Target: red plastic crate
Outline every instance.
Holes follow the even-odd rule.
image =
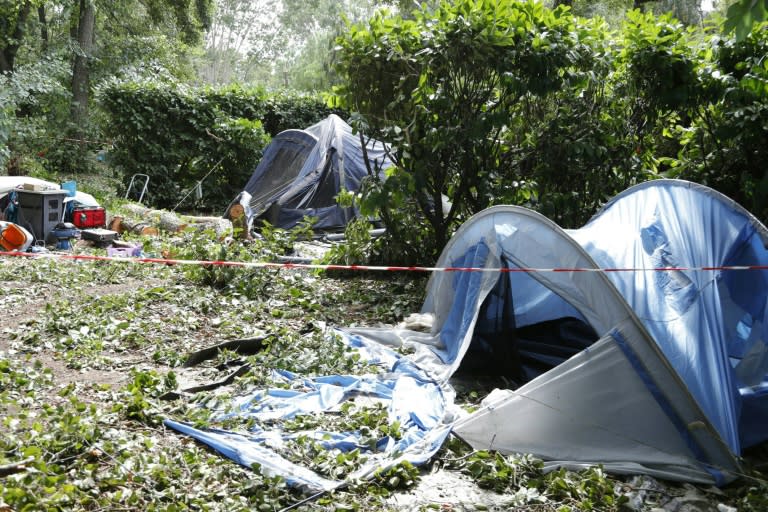
[[[106,226],[106,213],[104,207],[93,207],[81,208],[83,207],[73,209],[72,221],[75,226],[80,229],[95,228],[102,228]]]

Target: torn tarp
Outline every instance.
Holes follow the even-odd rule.
[[[214,429],[199,429],[187,424],[166,419],[165,424],[206,444],[235,461],[250,468],[257,463],[265,474],[284,477],[289,484],[310,492],[333,489],[349,481],[368,477],[404,461],[417,465],[426,462],[437,452],[451,429],[453,396],[449,388],[437,382],[394,351],[353,334],[335,331],[362,359],[383,369],[383,373],[362,375],[335,375],[307,378],[282,370],[273,370],[274,388],[257,390],[236,399],[223,411],[217,412],[211,419],[212,424],[233,419],[255,420],[258,425],[243,433]],[[399,424],[400,435],[396,437],[384,436],[372,442],[363,431],[334,432],[314,429],[310,431],[288,432],[280,427],[280,422],[306,414],[334,414],[346,401],[372,399],[386,407],[389,425]],[[343,453],[358,449],[366,461],[344,480],[328,479],[283,457],[279,452],[284,444],[303,436],[312,439],[327,449],[337,449]]]

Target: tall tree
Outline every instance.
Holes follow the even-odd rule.
[[[310,90],[328,88],[333,75],[332,64],[334,38],[346,29],[345,20],[356,22],[368,19],[379,7],[393,7],[398,3],[415,7],[413,0],[312,0],[219,0],[210,30],[206,38],[206,54],[199,67],[201,78],[208,83],[220,84],[233,81],[252,82],[267,86],[296,88]]]
[[[78,20],[73,26],[73,42],[74,54],[73,58],[71,119],[77,135],[81,135],[87,119],[90,96],[91,72],[91,63],[94,58],[95,42],[97,27],[97,11],[96,0],[73,0],[77,3],[72,13]],[[144,7],[151,21],[157,24],[170,23],[176,30],[179,38],[186,44],[197,44],[202,38],[203,31],[209,27],[210,19],[211,0],[144,0],[133,7]]]
[[[177,75],[192,47],[198,44],[210,23],[210,15],[214,0],[0,0],[0,72],[8,78],[3,87],[14,84],[9,90],[13,100],[1,105],[3,132],[0,136],[0,156],[5,155],[6,161],[19,161],[15,154],[44,153],[49,164],[61,170],[74,169],[80,166],[80,155],[65,145],[48,145],[42,142],[51,138],[40,132],[70,133],[80,138],[95,127],[88,121],[93,85],[110,76],[132,73]],[[54,88],[52,81],[61,85]]]
[[[20,48],[25,35],[26,25],[33,3],[29,0],[0,0],[0,73],[13,73],[16,56]]]
[[[310,2],[302,0],[282,0],[283,8],[280,14],[280,23],[284,30],[282,40],[286,42],[290,48],[278,63],[283,74],[290,78],[291,84],[304,89],[327,89],[338,83],[333,67],[335,38],[347,31],[347,23],[358,23],[368,20],[378,10],[385,8],[395,8],[399,2],[388,0],[314,0]],[[411,6],[417,6],[412,1]]]
[[[78,20],[77,25],[76,38],[73,45],[75,54],[73,63],[71,115],[73,124],[78,135],[82,136],[82,128],[87,120],[90,92],[90,75],[89,62],[92,58],[95,33],[96,7],[93,0],[79,0],[77,12]]]
[[[42,4],[38,6],[38,21],[40,24],[40,36],[43,50],[47,51],[48,47],[49,37],[48,29],[48,25],[45,5]]]
[[[701,25],[704,18],[704,14],[701,0],[659,0],[651,4],[653,8],[653,12],[659,15],[666,13],[671,13],[677,19],[687,25]]]
[[[254,67],[276,61],[280,53],[273,43],[276,39],[279,29],[277,22],[278,11],[282,8],[279,0],[219,0],[205,42],[206,54],[199,67],[199,74],[204,82],[215,84],[229,83],[235,81],[248,81],[250,72]]]

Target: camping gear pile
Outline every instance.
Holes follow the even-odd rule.
[[[768,230],[738,204],[706,187],[678,180],[657,180],[635,186],[614,198],[581,229],[564,230],[534,211],[514,206],[495,206],[470,218],[449,241],[435,267],[482,269],[470,272],[434,272],[420,316],[427,332],[406,327],[335,329],[363,360],[384,367],[383,373],[367,376],[334,376],[305,378],[282,371],[274,375],[284,383],[277,389],[258,389],[213,411],[212,424],[237,418],[257,421],[250,432],[204,429],[169,419],[166,424],[205,443],[243,465],[259,464],[266,473],[284,476],[291,484],[311,490],[327,490],[346,484],[316,474],[280,456],[275,448],[290,439],[279,423],[300,414],[330,414],[351,397],[370,396],[386,404],[390,423],[399,422],[403,436],[398,440],[384,438],[373,446],[361,442],[360,432],[319,432],[317,439],[330,449],[361,450],[369,459],[351,478],[365,477],[405,460],[418,464],[429,459],[451,431],[478,449],[491,449],[506,453],[529,453],[546,461],[545,467],[581,468],[597,464],[614,473],[646,474],[665,479],[723,485],[741,475],[740,456],[745,449],[768,439]],[[453,406],[451,378],[464,372],[505,376],[508,387],[491,392],[478,410],[468,415]]]
[[[70,181],[60,185],[40,179],[29,177],[0,176],[0,244],[5,251],[44,250],[45,244],[54,245],[57,250],[68,250],[72,248],[73,241],[82,237],[87,238],[90,230],[104,228],[106,224],[106,212],[91,195],[76,190],[76,182]]]

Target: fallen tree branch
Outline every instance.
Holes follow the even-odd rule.
[[[159,234],[159,230],[155,227],[148,224],[147,222],[128,219],[120,215],[115,215],[110,221],[108,225],[109,229],[117,232],[121,234],[127,232],[148,236],[156,236]]]
[[[0,477],[4,477],[13,474],[28,470],[27,469],[26,465],[34,461],[34,457],[28,457],[28,458],[9,464],[4,465],[0,465]]]

